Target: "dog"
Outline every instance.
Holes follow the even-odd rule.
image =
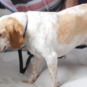
[[[21,12],[17,12],[10,15],[6,15],[1,17],[0,20],[0,50],[1,52],[4,51],[10,46],[15,49],[17,49],[23,44],[25,44],[27,48],[34,56],[33,72],[31,78],[23,82],[28,83],[33,83],[36,79],[38,75],[38,71],[41,63],[41,59],[44,58],[46,60],[50,77],[51,81],[50,87],[56,87],[57,85],[57,57],[60,57],[68,53],[77,46],[84,44],[87,44],[87,4],[83,4],[81,5],[75,6],[59,12],[43,12],[35,11]]]

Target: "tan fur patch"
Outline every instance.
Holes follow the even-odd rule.
[[[57,30],[58,38],[57,36],[58,40],[58,43],[61,44],[70,44],[74,39],[78,34],[80,37],[80,39],[78,39],[77,44],[79,44],[79,42],[83,39],[87,32],[87,12],[84,13],[84,15],[80,16],[76,13],[72,13],[74,12],[70,13],[66,12],[65,14],[60,14],[58,20],[58,21],[56,26],[60,26],[59,27]],[[80,11],[80,8],[79,11],[76,12],[81,12]],[[76,11],[76,9],[74,10]]]
[[[79,9],[82,10],[87,10],[87,4],[83,4],[79,6]]]
[[[8,33],[9,37],[9,41],[12,47],[15,49],[19,48],[24,42],[23,37],[23,29],[19,22],[14,18],[10,17],[9,18],[3,19],[1,22],[1,23],[4,27]]]

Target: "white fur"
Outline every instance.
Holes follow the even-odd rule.
[[[87,11],[81,10],[81,13],[79,7],[80,6],[75,6],[77,7],[74,7],[58,13],[52,12],[53,13],[47,12],[34,12],[30,11],[25,13],[24,12],[20,12],[16,13],[6,16],[2,17],[0,20],[0,21],[5,18],[9,17],[13,17],[17,19],[23,28],[24,31],[25,29],[25,28],[27,20],[28,20],[26,35],[24,39],[24,42],[27,47],[27,48],[31,53],[35,55],[34,66],[35,64],[34,68],[35,68],[33,71],[33,76],[32,74],[31,79],[27,80],[31,83],[33,83],[35,80],[37,76],[38,71],[37,70],[38,65],[38,61],[36,61],[36,59],[41,60],[41,58],[45,58],[46,59],[49,70],[50,75],[51,79],[51,87],[56,87],[57,81],[56,74],[58,73],[56,72],[57,66],[57,57],[58,57],[62,56],[66,54],[76,47],[77,46],[76,41],[80,38],[79,35],[76,36],[72,42],[73,43],[68,44],[64,44],[62,45],[58,43],[57,34],[57,30],[60,25],[58,24],[56,28],[55,25],[59,17],[58,16],[58,15],[65,14],[67,12],[69,12],[71,14],[77,14],[79,16],[83,15],[85,11],[86,13]],[[80,45],[80,44],[85,42],[85,40],[87,37],[85,37],[78,45]],[[77,8],[76,9],[72,11],[73,8]],[[36,68],[36,72],[35,70]],[[25,82],[27,82],[26,80]]]

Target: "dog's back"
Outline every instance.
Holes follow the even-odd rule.
[[[39,46],[40,48],[40,44],[44,44],[48,46],[50,49],[54,49],[58,54],[58,56],[61,56],[67,53],[74,48],[79,45],[84,43],[85,41],[86,43],[87,31],[87,4],[83,4],[85,5],[77,6],[73,7],[57,13],[53,12],[52,13],[48,12],[27,12],[28,18],[28,23],[29,21],[28,26],[29,24],[28,29],[28,33],[30,33],[26,35],[29,35],[30,40],[30,44],[29,44],[32,48],[30,49],[34,49],[34,47]],[[67,48],[67,52],[66,50]],[[32,46],[33,45],[35,46]]]

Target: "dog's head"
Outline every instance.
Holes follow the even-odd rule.
[[[10,46],[12,46],[12,48],[16,49],[20,47],[24,42],[23,37],[23,29],[21,25],[15,18],[11,17],[5,17],[7,18],[2,18],[0,21],[0,51],[4,51]]]

